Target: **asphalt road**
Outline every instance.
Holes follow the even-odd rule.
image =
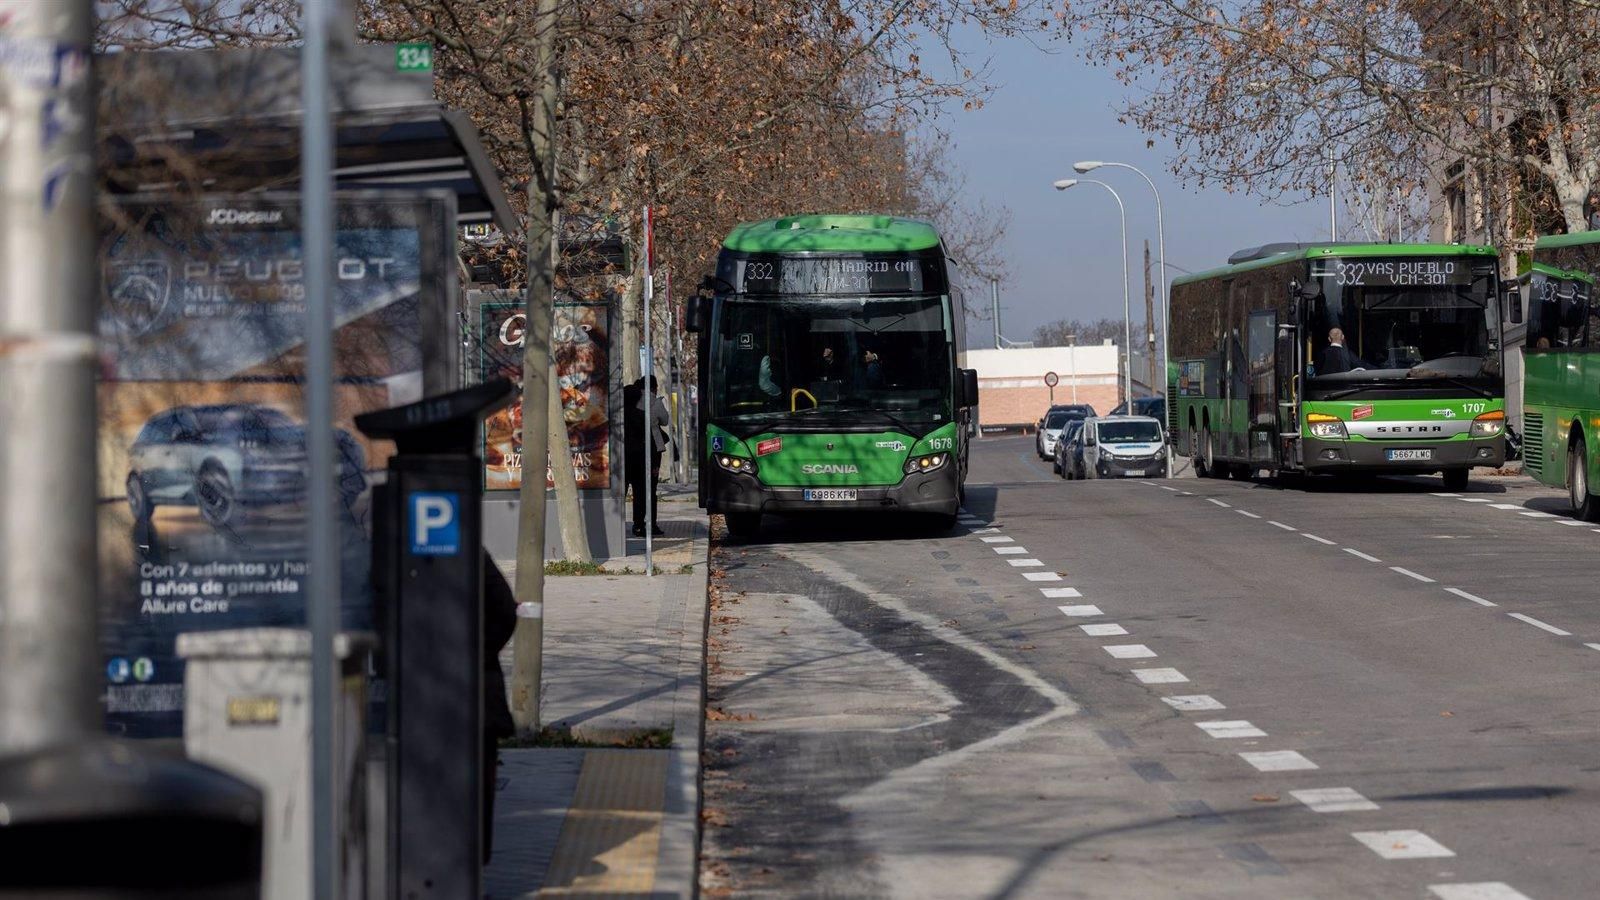
[[[760,541],[719,550],[721,607],[714,613],[703,876],[708,895],[902,897],[1438,897],[1447,900],[1600,896],[1600,700],[1593,688],[1600,673],[1600,529],[1568,518],[1562,495],[1523,479],[1478,479],[1456,496],[1429,477],[1298,486],[1193,479],[1062,482],[1032,455],[1031,438],[987,438],[976,451],[963,526],[946,535],[864,515],[770,521]]]

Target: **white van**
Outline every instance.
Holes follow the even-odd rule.
[[[1166,447],[1161,422],[1153,417],[1124,415],[1089,418],[1083,426],[1083,471],[1086,478],[1155,477],[1164,475]]]

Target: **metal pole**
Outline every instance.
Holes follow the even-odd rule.
[[[994,333],[994,344],[996,349],[1002,349],[1001,319],[997,278],[991,278],[993,327]]]
[[[643,214],[645,245],[643,300],[643,344],[644,348],[642,401],[644,406],[643,427],[645,434],[645,450],[643,479],[645,522],[641,525],[645,540],[645,571],[648,578],[653,576],[654,473],[653,466],[654,444],[654,393],[652,389],[654,366],[652,341],[651,314],[653,295],[653,236],[650,206],[645,206]]]
[[[1121,225],[1122,251],[1122,273],[1124,304],[1125,334],[1124,359],[1124,399],[1128,405],[1128,413],[1132,414],[1131,365],[1131,331],[1130,286],[1128,268],[1127,226],[1125,206],[1119,194],[1108,183],[1086,179],[1081,182],[1098,185],[1110,192],[1119,207],[1119,220]]]
[[[304,388],[309,477],[307,487],[308,573],[306,599],[312,649],[311,737],[312,747],[312,897],[329,900],[340,895],[333,744],[333,710],[337,680],[332,646],[339,626],[339,529],[335,517],[335,495],[332,390],[333,267],[334,223],[332,119],[329,51],[334,25],[336,0],[305,0],[303,5],[302,102],[304,113],[301,153],[302,252],[307,293],[305,336],[306,363]]]
[[[1071,368],[1072,386],[1072,398],[1075,405],[1079,403],[1078,392],[1078,385],[1076,373],[1076,350],[1075,335],[1068,335],[1070,352],[1069,356]]]
[[[1337,164],[1331,145],[1328,149],[1328,157],[1330,168],[1330,241],[1338,241],[1337,195],[1338,190],[1337,173]]]
[[[96,592],[97,556],[95,321],[98,288],[94,215],[94,103],[89,68],[93,5],[87,0],[46,4],[33,0],[0,0],[0,148],[0,353],[0,569],[0,754],[74,742],[100,730]]]
[[[1162,396],[1167,397],[1169,346],[1168,338],[1170,307],[1170,282],[1164,236],[1164,209],[1160,193],[1153,180],[1139,168],[1126,163],[1105,163],[1109,166],[1129,169],[1144,179],[1151,189],[1156,203],[1158,234],[1158,250],[1161,265],[1162,311],[1161,327],[1162,339],[1160,374]],[[1166,455],[1166,477],[1172,476],[1172,455],[1169,451]],[[1168,409],[1169,420],[1175,411]]]

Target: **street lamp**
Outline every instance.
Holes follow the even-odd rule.
[[[1094,180],[1062,179],[1053,183],[1057,190],[1064,191],[1079,184],[1090,184],[1097,185],[1107,190],[1117,202],[1121,226],[1122,248],[1122,269],[1125,325],[1124,370],[1124,390],[1129,415],[1133,412],[1133,396],[1131,386],[1131,317],[1129,303],[1129,287],[1126,210],[1120,195],[1108,184]]]
[[[1090,172],[1102,167],[1123,168],[1138,174],[1149,186],[1155,198],[1157,214],[1158,236],[1158,251],[1160,259],[1163,298],[1162,307],[1162,379],[1161,392],[1164,397],[1168,395],[1167,387],[1169,375],[1167,369],[1169,362],[1168,330],[1170,307],[1170,279],[1168,275],[1164,239],[1164,218],[1163,207],[1159,191],[1151,178],[1140,169],[1132,165],[1118,162],[1090,161],[1081,161],[1073,165],[1074,170],[1081,174]],[[1169,478],[1172,474],[1172,455],[1169,451],[1166,455],[1166,473]],[[1169,422],[1176,411],[1168,409]]]

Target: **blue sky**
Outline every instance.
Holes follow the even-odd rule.
[[[1222,264],[1237,249],[1273,241],[1327,239],[1328,215],[1326,199],[1287,206],[1213,186],[1202,192],[1182,187],[1169,171],[1173,145],[1160,139],[1147,149],[1147,135],[1117,121],[1115,108],[1128,91],[1107,69],[1089,66],[1065,42],[1049,44],[1058,51],[1050,55],[1024,40],[987,41],[980,37],[962,46],[980,60],[990,59],[990,82],[998,87],[980,110],[947,112],[936,123],[954,143],[951,159],[965,170],[969,195],[1011,209],[1012,223],[1003,249],[1010,269],[1010,281],[1001,285],[1002,316],[1006,338],[1027,341],[1037,325],[1062,318],[1122,317],[1122,290],[1117,205],[1105,190],[1085,184],[1060,193],[1050,186],[1059,178],[1099,178],[1117,188],[1128,208],[1130,279],[1135,322],[1142,319],[1142,238],[1149,237],[1153,256],[1157,253],[1155,205],[1148,186],[1131,171],[1107,169],[1079,177],[1070,169],[1080,159],[1119,161],[1139,166],[1158,184],[1164,202],[1170,263],[1196,271]],[[972,330],[974,347],[988,346],[989,328]]]

